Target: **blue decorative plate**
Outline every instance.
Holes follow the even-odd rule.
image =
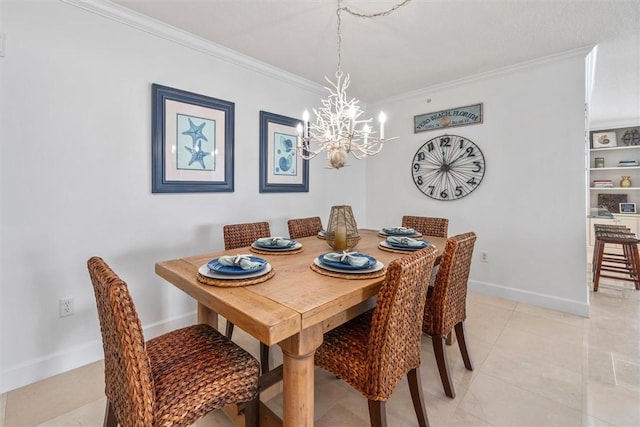
[[[359,253],[355,253],[352,255],[367,257],[369,261],[365,265],[361,266],[355,266],[348,264],[329,260],[324,257],[327,254],[321,254],[318,258],[320,262],[331,267],[344,270],[362,270],[370,268],[376,264],[377,260],[369,255]]]
[[[424,240],[419,240],[419,241],[424,243],[423,245],[419,246],[412,245],[399,243],[391,242],[387,240],[386,243],[391,246],[394,247],[406,249],[421,249],[431,245],[431,242]]]
[[[219,263],[218,258],[212,260],[207,263],[207,266],[211,271],[222,274],[237,275],[242,275],[250,273],[258,272],[265,268],[267,264],[266,260],[262,258],[253,256],[248,256],[249,259],[254,262],[258,262],[262,264],[262,266],[256,269],[248,270],[244,270],[240,267],[232,266],[226,266]]]

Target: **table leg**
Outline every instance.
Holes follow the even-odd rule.
[[[312,427],[314,422],[314,353],[322,342],[323,336],[321,323],[303,330],[298,334],[279,343],[283,353],[283,411],[285,427]]]
[[[218,328],[218,314],[206,306],[198,302],[197,305],[197,319],[198,323],[203,324],[208,324],[217,330]]]

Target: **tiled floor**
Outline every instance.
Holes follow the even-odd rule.
[[[475,371],[465,371],[457,346],[448,348],[457,397],[451,400],[444,395],[436,367],[430,338],[424,336],[421,372],[428,415],[432,426],[640,426],[640,291],[635,291],[629,283],[610,284],[602,282],[598,293],[591,293],[591,318],[587,319],[500,299],[474,294],[469,294],[467,328]],[[0,396],[0,426],[98,426],[102,424],[104,408],[102,363],[95,363]],[[317,427],[357,427],[369,425],[366,400],[347,385],[321,370],[317,369],[315,415]],[[389,426],[417,426],[405,378],[399,385],[387,406]],[[196,423],[197,427],[232,426],[221,413],[213,413]],[[238,330],[233,338],[257,355],[258,343]],[[274,412],[281,414],[281,401],[279,395],[267,402]],[[274,360],[281,357],[275,348]]]

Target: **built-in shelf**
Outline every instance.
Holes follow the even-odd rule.
[[[640,187],[590,187],[590,190],[607,191],[618,191],[625,190],[623,191],[632,190],[640,190]]]
[[[618,171],[625,170],[636,170],[640,169],[640,166],[628,166],[624,167],[606,167],[594,168],[590,168],[591,171],[599,171],[614,170]]]
[[[594,148],[589,151],[595,152],[606,151],[618,150],[622,150],[635,149],[640,148],[640,146],[615,146],[617,147],[601,148]]]

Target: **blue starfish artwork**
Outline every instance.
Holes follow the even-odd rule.
[[[191,153],[191,158],[188,165],[190,166],[194,163],[197,162],[201,165],[202,169],[205,169],[204,157],[205,157],[211,154],[202,150],[202,141],[198,140],[196,148],[192,148],[187,146],[184,147],[187,151]]]
[[[176,139],[179,143],[180,149],[176,151],[176,168],[180,170],[207,171],[216,171],[216,158],[217,154],[216,139],[216,121],[209,118],[183,114],[177,114],[176,119]]]
[[[181,133],[184,135],[190,135],[192,139],[192,147],[195,147],[197,142],[200,140],[208,141],[207,137],[202,132],[206,122],[203,122],[199,125],[195,125],[189,116],[188,119],[190,129]]]

